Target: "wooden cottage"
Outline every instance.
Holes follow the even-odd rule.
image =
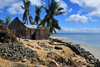
[[[44,39],[48,39],[49,31],[46,29],[39,29],[38,30],[37,25],[33,25],[23,24],[18,18],[17,16],[8,26],[9,29],[18,37],[20,37],[21,34],[21,38],[31,39],[38,40]]]

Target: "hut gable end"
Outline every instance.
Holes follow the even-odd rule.
[[[9,29],[15,29],[20,28],[20,24],[21,26],[26,28],[26,27],[18,18],[17,16],[8,26]]]

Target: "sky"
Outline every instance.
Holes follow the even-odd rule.
[[[100,15],[100,1],[98,0],[56,0],[54,1],[59,2],[59,7],[63,7],[65,9],[62,11],[68,12],[66,13],[58,16],[54,16],[58,21],[60,28],[61,26],[61,31],[59,31],[57,30],[58,33],[100,33],[100,19],[99,21]],[[22,22],[22,19],[24,11],[20,6],[21,4],[23,7],[23,3],[22,0],[0,0],[0,19],[5,20],[6,15],[11,16],[11,21],[15,19],[17,16]],[[30,8],[28,9],[30,9],[30,13],[33,17],[34,19],[35,17],[35,5],[40,6],[42,6],[41,2],[43,2],[47,7],[48,3],[48,0],[30,0],[31,2]],[[44,9],[42,9],[41,15],[41,19],[43,19],[45,17],[46,13]]]

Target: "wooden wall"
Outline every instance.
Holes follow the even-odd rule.
[[[34,29],[27,28],[27,32],[26,37],[27,39],[31,39],[32,34],[34,31],[35,30],[36,35],[35,33],[35,39],[37,40],[48,39],[48,35],[49,33],[47,29]]]

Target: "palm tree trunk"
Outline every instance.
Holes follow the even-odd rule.
[[[29,11],[30,10],[26,9],[26,13],[27,25],[28,23],[28,19]]]

